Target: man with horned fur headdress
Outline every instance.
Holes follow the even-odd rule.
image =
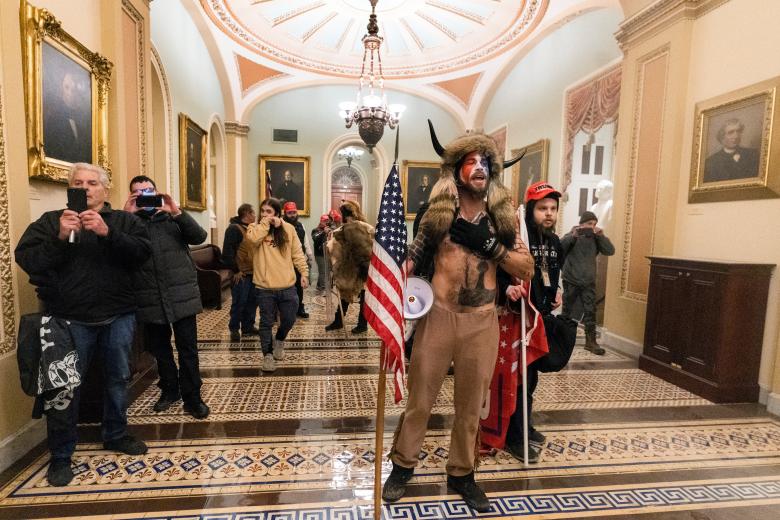
[[[475,482],[474,473],[479,457],[479,440],[478,435],[480,411],[488,393],[497,353],[499,333],[496,303],[496,272],[499,267],[517,279],[530,280],[535,266],[527,248],[520,238],[518,224],[508,190],[501,183],[502,170],[520,158],[503,163],[503,158],[492,138],[477,132],[460,136],[444,149],[438,142],[429,120],[434,147],[442,159],[440,178],[431,192],[430,205],[420,224],[420,231],[409,251],[408,271],[431,278],[435,301],[432,309],[420,322],[416,330],[408,381],[408,400],[405,412],[400,419],[390,454],[394,469],[383,487],[383,500],[394,501],[401,498],[412,475],[426,431],[430,412],[450,365],[454,362],[455,378],[455,416],[447,465],[448,485],[461,494],[469,506],[481,512],[489,511],[491,506],[484,492]]]

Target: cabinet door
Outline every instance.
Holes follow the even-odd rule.
[[[720,274],[711,272],[690,270],[684,272],[688,294],[682,300],[688,303],[686,332],[687,340],[681,347],[679,363],[685,371],[710,380],[713,376],[713,366],[715,358],[715,352],[719,344],[719,324],[720,310],[723,305],[721,291],[721,285]]]
[[[649,356],[663,363],[678,363],[681,339],[684,339],[686,305],[684,304],[686,295],[684,273],[677,269],[664,267],[652,267],[648,299],[648,311],[644,354]]]

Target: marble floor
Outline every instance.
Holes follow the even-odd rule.
[[[208,310],[198,317],[203,398],[211,408],[211,416],[203,422],[184,414],[180,404],[158,414],[151,408],[159,396],[153,370],[133,385],[129,417],[131,431],[147,441],[150,451],[140,458],[103,451],[98,424],[83,424],[74,460],[76,477],[67,487],[51,487],[46,480],[48,456],[43,445],[36,447],[0,476],[0,520],[38,518],[224,520],[373,519],[374,447],[379,344],[372,332],[354,336],[343,331],[325,333],[325,301],[311,293],[306,296],[310,319],[298,321],[290,335],[286,357],[273,374],[260,371],[261,355],[256,341],[231,342],[227,329],[228,300],[221,311]],[[567,369],[557,374],[542,374],[535,401],[535,422],[546,435],[539,463],[527,467],[503,450],[483,454],[477,477],[490,496],[493,511],[477,515],[446,487],[445,470],[453,408],[453,380],[448,375],[434,407],[417,470],[404,500],[383,507],[382,518],[415,519],[492,518],[593,518],[598,517],[664,519],[780,519],[780,421],[757,404],[717,405],[637,369],[635,360],[609,348],[605,356],[594,356],[578,345]],[[382,477],[390,472],[386,454],[405,402],[386,405]],[[348,330],[357,319],[355,305],[346,319]]]

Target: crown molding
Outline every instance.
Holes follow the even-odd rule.
[[[225,121],[224,125],[225,133],[228,135],[234,135],[238,136],[243,137],[247,136],[250,130],[250,126],[242,124],[236,121]]]
[[[622,23],[615,36],[619,46],[624,52],[636,44],[648,38],[661,32],[682,20],[695,20],[730,0],[658,0]]]

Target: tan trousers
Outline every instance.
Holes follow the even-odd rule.
[[[450,366],[454,360],[455,379],[454,398],[455,418],[452,430],[449,454],[446,470],[450,476],[463,476],[474,471],[478,446],[476,446],[480,412],[484,401],[488,394],[497,354],[499,335],[498,321],[496,309],[470,313],[455,313],[434,305],[430,312],[421,321],[416,329],[408,380],[408,402],[391,451],[391,460],[398,465],[408,468],[416,467],[421,446],[424,439],[431,410]]]

